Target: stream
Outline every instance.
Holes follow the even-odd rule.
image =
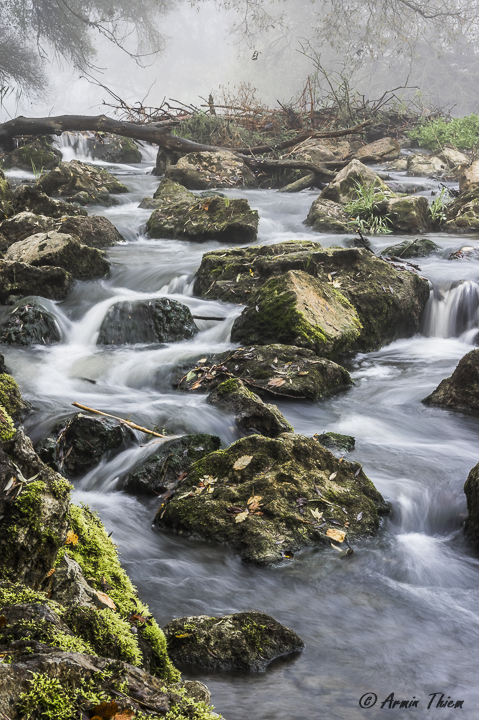
[[[465,542],[462,531],[466,507],[463,485],[471,468],[479,461],[479,417],[423,405],[421,401],[453,370],[462,356],[473,348],[479,325],[479,258],[448,260],[448,254],[464,245],[479,247],[476,237],[429,234],[445,253],[416,261],[434,286],[419,335],[392,343],[376,352],[358,355],[347,363],[356,385],[346,392],[317,403],[281,401],[276,404],[297,432],[308,436],[327,430],[354,435],[357,447],[347,458],[362,463],[366,473],[393,508],[376,538],[358,543],[353,556],[342,560],[333,547],[304,551],[282,567],[266,568],[245,565],[227,548],[154,531],[151,525],[159,500],[138,499],[117,491],[118,477],[157,449],[156,443],[138,435],[140,443],[96,467],[75,485],[74,500],[95,508],[120,549],[122,563],[161,626],[174,617],[199,614],[218,615],[250,609],[264,610],[297,632],[307,644],[303,654],[276,662],[262,675],[184,669],[184,678],[198,678],[209,686],[216,710],[228,720],[348,720],[389,717],[386,699],[393,692],[395,700],[420,700],[409,712],[414,718],[479,718],[476,663],[479,657],[478,559]],[[58,421],[74,413],[72,401],[178,434],[205,432],[219,435],[226,446],[241,436],[230,418],[205,402],[205,398],[173,390],[170,380],[172,368],[187,359],[232,348],[230,329],[242,307],[192,296],[192,278],[204,252],[225,247],[218,242],[196,243],[145,238],[144,225],[152,211],[137,208],[141,198],[155,191],[159,179],[149,174],[154,164],[154,152],[146,150],[143,164],[110,168],[132,191],[111,208],[90,207],[89,212],[108,216],[128,241],[107,251],[113,267],[106,280],[76,283],[66,302],[41,301],[57,318],[64,339],[56,346],[28,348],[2,347],[7,364],[35,411],[26,421],[26,431],[37,443]],[[195,314],[227,317],[223,322],[197,321],[200,332],[193,340],[162,347],[137,345],[114,348],[95,346],[99,328],[108,308],[117,301],[167,296],[188,305]],[[318,191],[287,195],[265,190],[231,190],[229,197],[246,197],[261,216],[257,244],[271,244],[291,239],[312,239],[326,246],[342,244],[342,236],[316,234],[302,224]],[[398,235],[372,237],[374,251],[405,239]],[[441,695],[464,702],[462,710],[436,706]],[[370,692],[378,696],[375,705],[362,709],[358,701]],[[425,196],[439,187],[435,181],[420,179]],[[63,146],[64,160],[84,157]],[[403,172],[392,174],[397,181],[407,182]],[[428,711],[430,695],[439,692]]]

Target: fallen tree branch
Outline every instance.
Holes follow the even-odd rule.
[[[132,422],[111,414],[106,413],[80,404],[75,401],[72,405],[83,410],[96,414],[115,419],[119,421],[120,423],[125,424],[135,429],[148,434],[161,438],[165,438],[166,436],[153,431],[138,425]]]

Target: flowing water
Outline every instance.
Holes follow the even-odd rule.
[[[349,719],[390,717],[381,704],[393,692],[395,700],[419,700],[419,707],[408,710],[415,718],[479,718],[477,671],[479,631],[478,591],[479,562],[463,539],[462,526],[466,511],[463,485],[470,469],[479,461],[479,418],[467,414],[426,407],[420,402],[452,371],[461,357],[473,347],[479,327],[479,260],[472,254],[464,260],[447,260],[449,254],[465,244],[479,247],[475,238],[431,235],[445,253],[418,262],[434,286],[420,335],[391,344],[377,352],[355,356],[348,365],[356,385],[347,392],[321,403],[279,402],[280,409],[298,432],[309,436],[327,429],[356,436],[356,449],[348,458],[357,460],[393,508],[377,537],[359,544],[353,557],[341,559],[333,548],[301,552],[291,564],[269,569],[243,565],[229,549],[153,531],[152,523],[158,500],[139,500],[117,490],[118,477],[152,453],[158,446],[141,435],[139,444],[97,467],[76,484],[74,499],[95,507],[120,548],[123,564],[161,624],[184,614],[219,615],[252,608],[263,610],[297,631],[307,645],[302,655],[275,663],[262,675],[185,670],[184,676],[201,678],[210,687],[216,709],[229,720]],[[116,166],[115,171],[131,190],[115,208],[90,208],[108,217],[129,241],[108,251],[113,270],[106,280],[77,283],[65,303],[44,302],[57,318],[64,337],[60,345],[30,349],[5,348],[6,361],[36,412],[27,420],[27,431],[36,442],[61,418],[72,414],[72,401],[180,434],[201,431],[219,435],[225,445],[239,437],[230,420],[200,397],[177,392],[170,385],[171,370],[179,361],[231,348],[230,331],[240,306],[194,298],[191,280],[204,252],[222,247],[219,242],[199,243],[146,239],[143,226],[151,211],[137,209],[140,198],[153,192],[159,180],[149,174],[153,156],[145,151],[145,162],[136,166]],[[201,331],[192,341],[161,347],[143,346],[108,348],[95,346],[101,321],[111,304],[123,299],[152,298],[166,295],[188,305],[197,314],[227,317],[223,322],[197,321]],[[289,195],[253,190],[228,192],[231,197],[245,196],[261,215],[258,244],[276,243],[286,239],[314,239],[325,245],[339,244],[341,237],[314,234],[302,224],[316,191]],[[463,709],[436,708],[439,694],[427,710],[433,692],[464,701]],[[368,692],[379,696],[375,706],[362,710],[358,700]],[[372,240],[376,250],[404,238],[388,236]],[[67,149],[71,157],[87,152],[79,146]],[[425,180],[425,195],[437,184]]]

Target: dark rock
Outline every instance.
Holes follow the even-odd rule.
[[[292,427],[275,405],[264,403],[259,396],[247,389],[242,381],[237,379],[229,379],[222,383],[208,396],[207,401],[234,415],[236,423],[246,432],[250,434],[256,433],[273,438],[284,432],[295,432]]]
[[[61,300],[65,299],[73,284],[74,280],[73,276],[63,268],[43,266],[37,267],[21,262],[8,261],[0,260],[0,304],[12,304],[23,298],[35,295],[54,300]]]
[[[118,203],[110,194],[126,193],[129,189],[106,170],[77,160],[73,160],[69,162],[63,162],[56,168],[42,177],[37,184],[37,188],[48,195],[57,195],[66,198],[68,202],[76,202],[81,205],[94,204],[109,206]]]
[[[345,435],[329,431],[321,434],[315,434],[314,437],[317,441],[325,447],[343,452],[351,452],[355,447],[355,439],[353,436]]]
[[[329,545],[330,541],[354,540],[375,533],[379,527],[379,514],[388,512],[387,504],[360,467],[344,460],[340,461],[315,440],[299,435],[285,433],[275,439],[254,435],[240,439],[227,449],[212,453],[193,465],[182,485],[182,492],[176,494],[157,513],[155,524],[160,528],[230,546],[238,552],[244,561],[266,565],[283,561],[302,548]]]
[[[76,216],[70,216],[62,218],[56,225],[56,229],[61,233],[72,234],[77,236],[82,244],[92,248],[97,248],[110,247],[125,242],[125,239],[111,222],[107,218],[102,216],[91,215],[86,217]]]
[[[148,343],[164,343],[177,342],[191,338],[199,331],[188,307],[168,298],[161,298],[148,301],[120,302],[112,305],[106,314],[101,326],[98,340],[98,344],[118,345],[123,344]]]
[[[472,350],[462,358],[451,376],[441,381],[438,387],[427,397],[423,401],[426,405],[431,405],[447,407],[458,409],[464,409],[479,410],[479,350]]]
[[[179,477],[188,471],[192,464],[210,453],[219,449],[221,444],[219,437],[201,433],[197,433],[166,441],[161,444],[155,454],[149,457],[147,461],[128,475],[121,483],[121,489],[132,494],[161,494],[176,487]]]
[[[464,486],[464,491],[466,496],[467,504],[468,516],[465,523],[465,532],[473,544],[477,547],[479,546],[479,462],[470,472]]]
[[[49,138],[44,137],[28,143],[12,151],[4,160],[10,167],[16,167],[37,173],[54,168],[62,161],[62,153],[57,149],[53,147]]]
[[[249,611],[218,617],[209,617],[205,615],[177,618],[164,627],[169,653],[174,662],[184,664],[191,664],[210,669],[234,669],[246,671],[263,672],[272,661],[279,657],[302,651],[305,645],[300,637],[293,631],[281,624],[268,614],[256,611]]]
[[[88,140],[88,146],[94,159],[99,159],[109,163],[123,163],[127,164],[136,163],[141,163],[142,159],[142,155],[136,143],[133,139],[112,134],[102,133],[96,133],[95,137]]]
[[[58,325],[53,315],[44,309],[34,298],[29,302],[15,307],[0,324],[0,344],[28,346],[39,344],[49,345],[60,341],[61,337]]]
[[[79,216],[86,216],[87,212],[83,208],[48,197],[38,186],[26,185],[20,185],[15,191],[12,198],[12,205],[15,213],[28,212],[38,215],[42,215],[53,218],[61,218],[66,215]]]
[[[226,151],[217,152],[196,152],[187,154],[180,158],[175,165],[169,165],[165,170],[166,177],[192,190],[199,190],[224,187],[257,187],[257,180],[247,165],[232,152]]]
[[[441,249],[438,245],[428,238],[418,238],[412,241],[406,240],[396,245],[389,246],[382,251],[381,255],[399,257],[404,259],[426,257],[434,253],[440,252]]]
[[[353,232],[350,223],[350,218],[346,213],[340,203],[325,199],[319,196],[312,204],[304,224],[312,227],[316,232],[327,233],[338,233]]]
[[[5,254],[5,260],[20,263],[26,263],[33,266],[50,266],[63,268],[71,273],[76,278],[84,280],[99,278],[107,274],[110,269],[110,264],[106,259],[103,251],[83,245],[77,236],[52,231],[47,233],[39,233],[13,244]]]
[[[183,366],[176,371],[173,381],[173,387],[194,392],[205,392],[215,388],[229,377],[233,376],[239,378],[257,394],[264,398],[274,398],[278,397],[317,400],[350,387],[353,383],[349,374],[344,368],[325,358],[318,358],[313,350],[278,344],[253,347],[247,347],[215,355],[208,355],[203,363],[196,363]],[[192,388],[200,380],[200,386]]]
[[[6,374],[8,373],[8,369],[5,363],[5,360],[4,355],[0,354],[0,373],[2,374]]]

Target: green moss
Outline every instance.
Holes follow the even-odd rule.
[[[40,479],[29,483],[24,489],[20,496],[16,501],[16,507],[23,516],[27,519],[29,527],[37,531],[41,530],[41,514],[40,510],[42,505],[42,497],[46,489],[46,483]]]
[[[68,634],[55,627],[51,622],[44,620],[32,620],[15,623],[11,626],[7,625],[0,631],[3,635],[3,642],[10,643],[14,641],[36,641],[52,647],[58,648],[66,652],[75,652],[96,655],[91,645],[80,638]]]
[[[56,610],[61,607],[56,603],[47,599],[45,593],[33,589],[21,584],[3,583],[0,586],[0,607],[17,604],[32,603],[46,604],[53,609]]]
[[[0,376],[0,403],[7,411],[11,416],[15,416],[19,412],[24,409],[24,405],[18,385],[12,376],[3,372]]]
[[[4,443],[13,438],[16,432],[12,419],[5,409],[1,404],[0,406],[0,442]]]
[[[73,485],[67,481],[63,476],[57,476],[51,483],[50,488],[53,495],[58,499],[63,499],[69,496],[70,492],[73,488]]]
[[[214,712],[214,707],[202,701],[197,702],[192,698],[188,696],[186,688],[182,687],[174,688],[173,694],[170,688],[162,688],[163,692],[170,692],[170,709],[165,716],[166,720],[221,720],[218,715]]]

